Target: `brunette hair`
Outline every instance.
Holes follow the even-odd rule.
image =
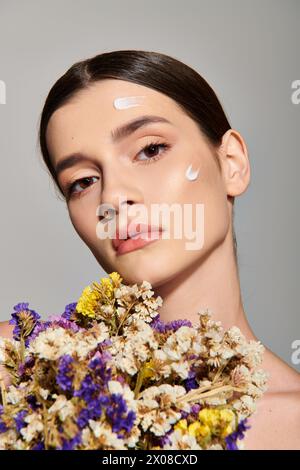
[[[213,151],[212,153],[218,167],[221,171],[219,159],[216,150],[221,143],[223,134],[231,127],[224,111],[215,92],[200,74],[187,65],[172,57],[158,52],[138,50],[119,50],[100,54],[74,64],[54,83],[47,97],[40,117],[39,142],[43,160],[60,193],[64,197],[63,192],[60,188],[47,146],[46,139],[47,125],[53,113],[72,99],[78,92],[87,88],[95,82],[105,79],[117,79],[131,82],[154,89],[172,98],[185,113],[194,120]],[[237,262],[237,242],[233,226],[234,253]],[[234,196],[231,201],[234,203]]]

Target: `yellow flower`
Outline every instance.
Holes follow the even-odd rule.
[[[113,272],[109,274],[109,276],[112,280],[113,284],[117,287],[119,286],[123,279],[122,278],[118,272]]]
[[[114,288],[111,282],[110,278],[106,278],[108,277],[104,278],[101,278],[101,283],[100,288],[101,286],[104,295],[111,299],[113,298],[113,294]]]
[[[95,311],[98,303],[101,297],[99,292],[93,291],[90,286],[87,286],[83,291],[76,306],[76,310],[83,315],[92,318],[96,317],[95,316]]]
[[[143,377],[146,378],[150,378],[154,376],[155,375],[152,369],[154,364],[154,363],[153,359],[150,359],[149,361],[145,363],[143,374]]]
[[[229,424],[222,430],[221,435],[224,438],[233,432],[233,429],[231,425]]]
[[[91,318],[95,318],[95,314],[97,306],[100,301],[105,301],[114,299],[114,288],[119,286],[122,280],[121,276],[117,272],[113,272],[107,277],[101,278],[100,283],[94,282],[93,281],[92,286],[87,286],[83,291],[76,306],[76,310],[83,315]]]
[[[201,437],[201,438],[205,438],[211,434],[211,430],[210,430],[209,426],[203,424],[198,428],[197,435]]]
[[[191,435],[195,437],[197,436],[199,428],[202,425],[197,421],[193,423],[188,426],[188,431],[189,435]]]
[[[120,275],[116,272],[111,272],[108,277],[105,277],[101,278],[100,284],[96,282],[93,283],[94,287],[102,292],[104,297],[107,297],[104,300],[108,300],[106,299],[112,300],[114,297],[114,288],[118,287],[121,283],[122,279]]]
[[[212,434],[221,435],[223,438],[234,431],[232,426],[234,422],[235,416],[234,412],[229,409],[215,409],[203,408],[198,414],[199,419],[203,425],[207,426]]]
[[[224,421],[230,424],[235,417],[235,415],[233,411],[229,409],[221,409],[220,412],[220,418],[223,422]]]
[[[205,409],[200,410],[198,414],[199,419],[202,423],[207,425],[211,428],[214,428],[218,426],[220,419],[219,410],[215,409],[203,408]]]
[[[187,421],[186,419],[182,419],[176,423],[174,427],[174,430],[186,431],[187,429]]]

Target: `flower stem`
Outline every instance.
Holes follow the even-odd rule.
[[[4,381],[0,373],[0,383],[1,395],[2,403],[4,407],[7,405],[6,390]]]
[[[117,329],[116,335],[118,335],[121,328],[129,313],[131,309],[136,302],[135,300],[127,309],[123,316],[121,321]]]
[[[134,391],[134,395],[135,399],[137,398],[143,382],[144,374],[144,367],[143,367],[139,370],[138,374],[136,384]]]
[[[204,387],[197,389],[193,390],[182,397],[180,397],[176,400],[177,402],[186,403],[193,402],[214,396],[222,393],[231,391],[244,392],[243,388],[234,387],[231,385],[221,385],[223,386],[219,386],[212,388],[213,389],[207,391],[203,391]]]

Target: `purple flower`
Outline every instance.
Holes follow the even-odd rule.
[[[17,432],[21,432],[20,431],[23,427],[27,426],[27,424],[24,419],[28,413],[27,410],[22,410],[18,412],[14,419],[15,421]]]
[[[153,444],[162,448],[166,445],[169,444],[171,444],[171,440],[169,436],[174,430],[172,427],[170,430],[166,432],[164,436],[158,436],[160,437],[154,436],[153,439]]]
[[[4,423],[1,417],[1,416],[3,413],[3,407],[4,406],[0,405],[0,433],[5,433],[8,429],[7,425]]]
[[[192,327],[192,323],[188,320],[175,320],[166,324],[167,329],[170,330],[176,331],[177,330],[183,326],[187,326],[191,328]]]
[[[238,449],[237,442],[236,444],[237,439],[242,439],[245,437],[244,434],[247,429],[250,429],[251,426],[247,425],[247,418],[246,418],[239,423],[236,431],[228,435],[225,439],[226,445],[226,449],[229,450],[238,450]]]
[[[105,352],[100,355],[97,352],[89,363],[89,368],[92,369],[96,378],[101,380],[102,386],[107,385],[108,381],[111,380],[111,368],[107,368],[106,361],[111,359],[111,357],[110,353],[106,352]]]
[[[56,377],[56,381],[60,388],[65,391],[69,391],[72,392],[73,390],[73,379],[74,375],[72,367],[73,362],[74,362],[73,358],[69,355],[65,355],[61,356],[60,360],[59,358],[58,372]]]
[[[62,446],[56,450],[74,450],[75,447],[81,443],[81,432],[78,432],[73,438],[69,439],[62,438]]]
[[[198,414],[201,409],[201,405],[199,404],[193,404],[191,407],[191,414],[195,415],[199,415]]]
[[[65,329],[71,330],[76,333],[77,332],[82,329],[76,323],[65,318],[61,315],[51,315],[53,316],[49,316],[50,324],[52,326],[59,326]]]
[[[31,450],[45,450],[45,447],[43,442],[39,442],[33,446]]]
[[[194,378],[192,378],[184,380],[184,386],[186,390],[186,391],[190,391],[190,390],[199,388],[199,386],[197,382]]]
[[[37,409],[42,406],[37,402],[36,396],[32,394],[26,396],[26,400],[30,407],[33,411],[37,410]]]
[[[51,321],[44,321],[46,322],[41,322],[37,323],[29,339],[29,343],[35,339],[38,335],[52,325]]]
[[[97,396],[100,390],[100,384],[96,383],[93,378],[91,374],[89,372],[82,381],[79,389],[74,391],[74,396],[80,397],[81,398],[87,403],[88,403],[94,398]]]
[[[89,410],[85,408],[81,410],[77,419],[77,424],[80,429],[84,428],[88,423],[89,419],[93,419],[90,414],[90,410]]]
[[[180,327],[185,326],[192,327],[192,323],[188,320],[182,320],[182,319],[169,322],[165,323],[160,319],[160,315],[159,314],[151,321],[150,325],[153,329],[160,333],[165,333],[168,331],[177,331]]]
[[[77,424],[80,429],[84,428],[88,423],[89,419],[91,419],[96,420],[100,418],[102,414],[102,408],[104,408],[108,405],[110,401],[108,396],[103,395],[93,400],[92,400],[88,403],[87,408],[82,409],[79,414],[79,416],[77,420]]]
[[[181,411],[181,418],[184,419],[188,417],[188,416],[192,416],[196,417],[201,408],[201,405],[199,404],[193,404],[191,407],[190,412]]]
[[[110,421],[112,425],[112,432],[118,432],[125,429],[125,432],[130,432],[135,420],[136,416],[135,412],[131,410],[127,413],[127,405],[121,394],[112,394],[110,398],[110,403],[106,410],[106,414]]]
[[[62,317],[68,320],[70,320],[70,318],[73,312],[75,311],[77,303],[75,301],[74,303],[70,303],[65,306],[65,310],[63,314],[62,313]]]
[[[189,369],[188,378],[183,381],[183,384],[188,392],[189,391],[192,389],[195,389],[199,387],[195,377],[197,376],[192,364],[190,371]]]
[[[38,320],[42,317],[36,312],[28,308],[29,302],[25,303],[19,303],[14,306],[14,311],[11,315],[12,319],[8,322],[11,324],[16,326],[13,331],[13,339],[20,341],[21,337],[25,338],[25,346],[28,346],[30,337],[34,332],[35,327],[39,324]]]
[[[166,326],[164,322],[160,320],[160,315],[158,314],[152,321],[150,324],[151,327],[156,331],[160,333],[165,333],[166,329]]]

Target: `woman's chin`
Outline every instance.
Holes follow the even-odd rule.
[[[173,255],[175,253],[179,254],[182,249],[178,244],[174,247],[174,241],[170,242],[168,248],[162,240],[156,243],[150,244],[142,248],[118,255],[115,251],[109,258],[98,260],[103,269],[108,273],[116,271],[120,274],[123,279],[123,283],[128,284],[141,284],[144,280],[149,282],[154,288],[162,285],[176,275],[185,266],[180,266],[180,260],[185,262],[186,255],[182,257]]]
[[[144,280],[149,282],[153,287],[163,282],[164,274],[164,264],[163,260],[156,262],[151,257],[143,256],[138,260],[134,259],[130,256],[126,255],[122,260],[114,264],[112,271],[116,271],[120,274],[123,279],[122,283],[129,284],[141,284]]]

